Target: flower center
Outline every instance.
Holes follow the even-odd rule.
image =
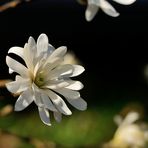
[[[45,73],[42,72],[38,73],[34,81],[35,84],[39,87],[43,86],[45,82],[44,75],[44,74]]]

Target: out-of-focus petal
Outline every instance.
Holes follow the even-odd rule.
[[[44,108],[40,107],[38,107],[40,117],[43,123],[49,126],[51,125],[50,120],[50,116],[48,110]]]
[[[55,112],[53,113],[54,115],[54,119],[58,122],[60,122],[62,119],[62,114],[59,112]]]

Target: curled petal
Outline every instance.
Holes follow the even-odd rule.
[[[8,53],[12,53],[17,55],[21,57],[23,60],[24,58],[24,49],[21,47],[13,47],[9,49]]]
[[[129,5],[135,2],[137,0],[112,0],[120,4],[125,5]]]
[[[114,17],[120,16],[119,15],[119,13],[115,10],[113,6],[105,0],[100,0],[100,6],[102,10],[103,11],[108,15]]]
[[[21,75],[23,77],[28,77],[28,69],[23,65],[15,60],[8,56],[6,56],[6,62],[9,67],[10,68],[14,71]]]
[[[38,107],[40,117],[43,123],[49,126],[51,125],[50,120],[50,116],[48,110],[44,108],[40,107]]]
[[[15,104],[15,111],[20,111],[24,109],[28,106],[33,102],[33,98],[32,94],[30,90],[27,90],[25,91],[20,95]]]

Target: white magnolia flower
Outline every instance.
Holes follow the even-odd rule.
[[[87,104],[80,96],[79,90],[83,88],[83,84],[81,82],[72,80],[71,78],[80,75],[84,70],[83,66],[77,65],[73,65],[69,64],[61,65],[67,50],[67,48],[63,46],[56,49],[48,43],[48,38],[45,34],[41,34],[38,38],[37,45],[35,41],[32,37],[29,38],[28,43],[25,44],[24,48],[18,47],[13,47],[9,49],[8,54],[12,53],[17,55],[21,57],[25,62],[26,66],[17,61],[9,56],[6,57],[6,62],[9,67],[9,73],[15,72],[19,74],[16,77],[15,81],[8,83],[6,86],[9,91],[13,93],[20,93],[19,97],[15,104],[15,111],[20,111],[24,109],[28,106],[33,102],[38,106],[39,114],[41,119],[45,124],[50,125],[49,110],[53,111],[54,117],[56,121],[61,121],[62,114],[67,115],[71,115],[72,113],[64,101],[61,96],[65,97],[66,99],[71,105],[80,110],[84,110],[87,108]]]
[[[118,115],[118,116],[115,117],[115,121],[118,125],[118,128],[113,138],[105,147],[106,148],[147,148],[148,140],[148,129],[145,123],[141,124],[135,123],[139,118],[139,114],[136,112],[129,112],[125,118],[126,119],[122,119],[122,117]]]
[[[110,16],[115,17],[119,16],[119,14],[109,2],[106,1],[108,0],[87,0],[88,5],[85,13],[85,17],[87,21],[91,21],[94,17],[100,8],[101,10],[102,8],[102,11],[106,13],[106,14]],[[129,5],[135,2],[137,0],[113,0],[113,1],[123,5]]]

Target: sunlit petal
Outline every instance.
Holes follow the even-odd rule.
[[[46,92],[49,97],[52,101],[58,110],[62,113],[66,115],[71,115],[72,113],[67,106],[61,97],[55,93],[49,90],[46,90]]]
[[[6,56],[6,62],[9,67],[10,68],[14,71],[18,73],[19,74],[24,77],[28,77],[28,69],[23,65],[15,60],[8,56]]]
[[[20,95],[15,104],[15,111],[20,111],[24,109],[28,106],[33,102],[33,99],[32,94],[30,90],[27,90],[25,91]]]

